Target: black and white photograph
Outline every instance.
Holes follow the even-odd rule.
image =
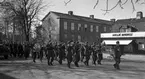
[[[145,79],[145,0],[0,0],[0,79]]]

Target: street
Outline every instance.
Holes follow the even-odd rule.
[[[102,65],[92,65],[91,59],[90,62],[90,66],[85,66],[82,62],[78,63],[80,64],[80,67],[75,67],[73,63],[72,63],[71,67],[73,68],[69,69],[66,64],[66,61],[64,61],[63,65],[59,65],[57,61],[54,61],[54,66],[48,66],[45,58],[42,63],[37,58],[36,63],[33,63],[31,58],[27,59],[29,60],[19,59],[14,59],[10,58],[9,60],[0,59],[0,79],[145,79],[145,60],[136,60],[140,58],[142,58],[141,57],[137,56],[126,57],[128,56],[126,55],[122,57],[122,61],[120,65],[121,70],[117,70],[113,68],[114,60],[110,59],[111,58],[104,57],[104,60],[102,61]],[[137,58],[133,58],[133,60],[132,60],[128,58],[135,57]],[[106,56],[105,54],[104,56]],[[141,56],[143,57],[145,56]]]

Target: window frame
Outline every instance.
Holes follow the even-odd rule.
[[[67,30],[68,23],[65,21],[64,22],[64,29]]]
[[[81,24],[79,22],[78,27],[78,31],[81,31]]]
[[[99,32],[99,26],[96,26],[96,32]]]
[[[88,28],[87,24],[84,24],[84,29],[86,33],[87,30],[87,26]]]
[[[71,25],[71,30],[75,30],[75,23],[72,22]]]
[[[91,25],[90,26],[90,32],[93,32],[93,27],[95,26]]]
[[[107,27],[106,26],[102,27],[104,28],[104,32],[107,32]]]

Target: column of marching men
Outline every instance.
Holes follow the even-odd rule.
[[[27,59],[29,57],[30,53],[32,50],[34,44],[29,43],[25,42],[24,43],[16,42],[2,41],[1,40],[1,44],[7,47],[9,52],[10,52],[10,55],[8,56],[16,58],[18,57],[19,58],[25,57],[23,58]]]
[[[47,64],[49,65],[53,65],[53,61],[55,60],[58,61],[59,64],[64,64],[62,63],[66,60],[67,61],[67,65],[70,69],[71,67],[72,61],[76,67],[79,67],[79,62],[83,62],[85,64],[83,65],[89,66],[89,61],[91,56],[92,60],[92,64],[96,65],[96,61],[99,65],[101,65],[101,61],[103,58],[103,53],[101,52],[105,51],[105,47],[101,44],[98,44],[98,46],[95,42],[92,44],[88,44],[88,42],[83,43],[71,41],[69,41],[66,43],[61,43],[53,42],[49,41],[47,45],[41,45],[38,43],[29,43],[25,42],[25,43],[8,42],[4,42],[3,45],[7,46],[9,48],[10,56],[11,57],[17,57],[21,58],[24,57],[26,59],[30,57],[29,55],[31,55],[33,59],[33,62],[37,62],[35,61],[38,57],[39,58],[41,62],[44,57],[47,59]],[[114,68],[119,69],[120,69],[119,65],[121,61],[120,59],[122,54],[120,48],[118,40],[116,43],[116,46],[113,46],[114,53],[114,57],[113,55],[115,61]]]
[[[72,61],[76,67],[79,67],[79,62],[83,62],[86,66],[89,66],[89,61],[91,56],[92,58],[92,62],[95,66],[96,64],[96,62],[101,65],[101,61],[103,58],[102,50],[102,46],[100,45],[96,45],[95,41],[92,45],[90,45],[87,43],[89,42],[83,43],[70,41],[65,44],[66,43],[59,43],[61,44],[49,42],[46,46],[42,46],[42,48],[39,44],[35,44],[33,48],[33,52],[32,57],[33,57],[33,61],[34,63],[37,56],[38,54],[41,61],[44,56],[45,55],[47,59],[47,64],[49,65],[53,65],[53,61],[56,60],[57,60],[59,64],[63,64],[63,61],[66,60],[67,60],[67,65],[70,69]]]

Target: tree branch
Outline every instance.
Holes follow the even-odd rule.
[[[110,9],[108,9],[108,0],[106,2],[106,10],[101,9],[101,10],[107,12],[103,15],[105,15],[110,11],[111,11],[117,7],[120,3],[120,1],[118,1],[116,5]]]
[[[129,1],[127,0],[122,4],[120,5],[124,5]]]
[[[65,6],[72,1],[70,0],[66,2],[64,0]]]
[[[135,7],[133,1],[134,0],[131,0],[131,2],[133,9],[133,13],[135,11]]]
[[[95,9],[99,2],[99,0],[97,0],[96,4],[94,5],[94,9]]]

